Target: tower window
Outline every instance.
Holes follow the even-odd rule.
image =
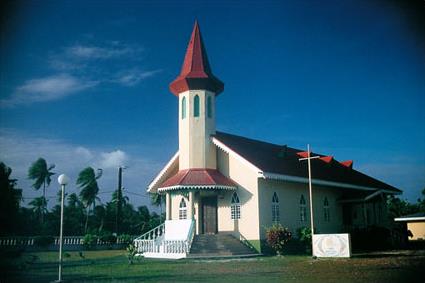
[[[232,196],[231,203],[231,219],[233,220],[240,219],[240,203],[239,198],[236,192],[234,192]]]
[[[200,115],[200,103],[199,99],[200,100],[198,95],[195,95],[194,100],[194,117],[199,117]]]
[[[330,222],[330,211],[328,199],[325,196],[324,203],[324,207],[323,205],[324,211],[324,218],[325,222]]]
[[[276,223],[280,221],[279,208],[279,200],[277,195],[275,191],[272,198],[272,222],[274,222]]]
[[[186,203],[184,199],[185,198],[182,198],[179,205],[179,218],[180,220],[185,219],[187,219],[187,208]]]
[[[181,111],[182,119],[185,119],[186,117],[186,97],[183,97],[182,100]]]
[[[212,116],[212,100],[211,96],[208,96],[207,101],[207,114],[208,118],[211,118]]]
[[[303,195],[301,195],[300,202],[300,220],[301,222],[305,222],[306,220],[306,212],[307,214],[306,207],[306,203],[305,199]]]

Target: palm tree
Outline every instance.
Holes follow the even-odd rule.
[[[39,190],[43,185],[43,197],[46,202],[45,192],[46,188],[46,185],[49,186],[51,182],[51,178],[55,173],[50,171],[55,168],[54,164],[47,166],[47,163],[45,159],[41,158],[39,158],[31,165],[28,171],[28,178],[32,180],[34,180],[34,182],[32,186],[35,190]],[[41,223],[45,222],[44,221],[44,212],[40,215]]]
[[[39,216],[41,223],[43,220],[43,216],[47,211],[47,201],[45,197],[42,196],[40,197],[35,198],[28,204],[32,206],[32,209],[35,214]]]
[[[0,234],[1,235],[13,232],[14,228],[17,227],[17,219],[19,211],[20,203],[22,199],[22,190],[17,188],[16,189],[17,180],[11,178],[12,169],[2,162],[0,162],[0,227],[2,227]]]
[[[35,190],[39,190],[43,185],[43,196],[45,199],[45,193],[46,185],[49,186],[51,182],[51,178],[55,173],[50,171],[55,168],[55,167],[54,163],[47,167],[47,163],[45,159],[41,158],[39,158],[31,165],[28,171],[28,178],[32,180],[34,180],[34,182],[32,186]]]
[[[85,232],[87,232],[88,222],[88,218],[91,205],[93,210],[94,210],[96,199],[98,199],[97,195],[99,191],[99,187],[98,186],[97,181],[102,175],[102,170],[98,169],[97,175],[92,167],[87,167],[80,172],[78,177],[76,183],[81,190],[79,195],[86,208],[87,212],[86,217]]]
[[[160,207],[160,222],[162,222],[162,216],[163,212],[162,209],[162,205],[164,201],[164,199],[161,194],[157,193],[150,193],[151,200],[151,204]]]

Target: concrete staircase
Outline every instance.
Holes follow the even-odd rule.
[[[237,257],[254,256],[259,254],[249,248],[237,239],[231,234],[223,234],[218,234],[204,235],[195,235],[190,252],[188,258],[231,257]]]

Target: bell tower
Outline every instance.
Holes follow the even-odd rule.
[[[169,86],[171,92],[178,97],[179,105],[179,170],[195,168],[205,168],[216,169],[216,147],[212,144],[210,136],[215,134],[215,117],[216,113],[215,104],[216,96],[224,90],[224,84],[217,78],[212,73],[202,38],[198,23],[195,22],[180,74]]]

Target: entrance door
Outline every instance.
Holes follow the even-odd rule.
[[[214,197],[208,197],[202,198],[202,205],[203,233],[206,234],[213,234],[217,233],[217,196],[212,196]]]

